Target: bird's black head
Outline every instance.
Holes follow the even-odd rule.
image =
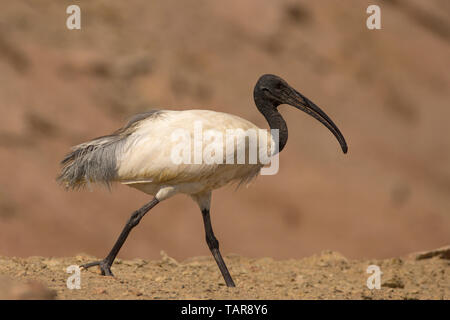
[[[277,111],[277,107],[282,104],[288,104],[308,114],[318,120],[330,130],[335,136],[339,142],[344,153],[347,153],[348,148],[345,140],[339,129],[327,115],[315,104],[293,88],[283,79],[275,75],[269,74],[265,74],[259,78],[254,89],[254,99],[257,107],[266,117],[274,111]]]
[[[279,105],[284,103],[283,98],[286,94],[291,88],[286,81],[279,77],[275,75],[270,74],[266,74],[261,76],[255,86],[254,91],[254,95],[255,99],[260,98],[273,103],[276,108]]]

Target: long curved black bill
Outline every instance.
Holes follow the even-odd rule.
[[[341,147],[344,154],[348,152],[348,147],[344,137],[338,128],[334,123],[317,105],[294,89],[293,88],[286,98],[288,104],[300,110],[305,112],[319,121],[329,129],[334,135],[337,139]]]

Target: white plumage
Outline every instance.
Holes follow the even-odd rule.
[[[134,129],[133,133],[128,137],[117,159],[117,181],[138,189],[146,193],[156,196],[160,201],[177,193],[185,193],[191,195],[206,193],[232,182],[244,182],[256,176],[262,167],[261,163],[251,164],[240,164],[232,165],[226,164],[226,158],[231,151],[233,156],[238,154],[238,148],[243,147],[238,144],[246,141],[242,134],[248,130],[263,130],[246,120],[236,116],[224,113],[204,110],[169,111],[164,109],[157,117],[149,117],[139,122]],[[241,133],[236,142],[233,149],[227,148],[224,141],[223,145],[223,163],[202,164],[186,163],[177,164],[173,162],[172,155],[173,148],[178,141],[171,141],[171,136],[174,131],[181,128],[187,132],[191,140],[190,145],[193,152],[195,132],[194,123],[201,123],[203,131],[212,130],[222,133],[224,140],[228,130],[242,129]],[[246,142],[244,149],[248,155],[249,146]],[[270,152],[270,144],[266,139],[265,143]]]

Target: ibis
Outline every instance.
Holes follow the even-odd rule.
[[[188,194],[199,206],[203,218],[206,242],[228,287],[236,286],[219,250],[219,243],[213,232],[210,215],[211,194],[213,190],[232,183],[241,183],[251,180],[259,174],[264,165],[261,161],[250,162],[248,156],[243,163],[230,161],[188,162],[174,161],[174,149],[176,142],[173,138],[174,132],[181,130],[186,138],[183,145],[195,144],[194,137],[195,123],[202,123],[202,130],[213,130],[224,135],[231,130],[240,130],[245,133],[251,130],[263,130],[250,122],[235,115],[207,110],[154,110],[134,116],[125,126],[111,134],[99,137],[73,147],[61,162],[62,168],[57,180],[68,189],[80,189],[92,183],[103,184],[109,186],[114,182],[125,184],[152,196],[152,200],[133,212],[108,255],[102,260],[85,264],[80,267],[87,268],[99,266],[102,275],[113,275],[111,271],[112,264],[132,229],[139,223],[146,213],[159,203],[177,194]],[[258,110],[266,119],[271,130],[266,140],[259,141],[257,148],[265,147],[271,155],[278,154],[285,147],[288,137],[288,129],[285,121],[277,109],[279,105],[286,104],[305,112],[326,126],[337,139],[343,152],[347,154],[347,144],[339,129],[321,108],[292,87],[283,79],[275,75],[265,74],[258,79],[253,92],[254,101]],[[216,149],[212,152],[216,158],[233,159],[240,144],[236,142],[230,148]],[[244,150],[250,151],[248,144],[244,142]],[[188,161],[193,158],[185,157]]]

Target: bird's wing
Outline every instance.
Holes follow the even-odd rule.
[[[256,175],[259,169],[254,166],[235,166],[216,163],[214,156],[223,157],[224,164],[232,151],[236,155],[237,144],[232,150],[225,149],[226,140],[223,140],[223,150],[222,154],[210,143],[220,138],[216,135],[222,133],[224,138],[227,130],[242,129],[238,135],[244,134],[248,129],[257,130],[256,126],[248,121],[233,115],[205,110],[187,110],[185,111],[162,111],[159,117],[141,121],[138,127],[128,138],[123,148],[118,155],[118,180],[125,184],[138,183],[172,184],[212,180],[222,184],[229,180],[244,179],[246,175]],[[199,141],[204,141],[202,151],[211,154],[210,163],[205,163],[205,159],[201,158],[202,163],[195,163],[194,155],[195,145]],[[181,161],[188,153],[190,161]],[[209,143],[201,138],[210,137]],[[243,148],[248,152],[248,146]],[[199,138],[199,132],[203,137]]]

